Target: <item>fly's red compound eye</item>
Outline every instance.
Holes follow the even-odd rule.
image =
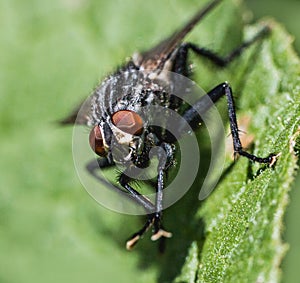
[[[96,154],[102,157],[105,157],[106,155],[105,147],[104,146],[103,139],[99,126],[97,125],[98,126],[94,126],[94,127],[91,131],[89,137],[89,142],[91,147]]]
[[[143,121],[139,114],[129,110],[121,110],[113,114],[112,119],[114,125],[121,130],[129,134],[136,135],[141,135],[143,130]]]

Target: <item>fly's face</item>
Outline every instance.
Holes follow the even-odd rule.
[[[142,151],[142,147],[144,138],[144,121],[138,113],[130,110],[121,110],[114,113],[111,117],[107,117],[106,120],[93,127],[89,136],[89,143],[94,152],[101,157],[105,157],[112,156],[114,162],[120,164],[126,165],[125,164],[132,161],[133,157],[138,155]]]

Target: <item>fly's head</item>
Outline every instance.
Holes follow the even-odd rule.
[[[110,117],[108,117],[92,128],[89,137],[89,142],[92,149],[95,153],[101,157],[111,157],[115,163],[125,166],[136,160],[138,156],[142,155],[144,147],[145,129],[145,124],[141,116],[137,113],[131,110],[119,110]]]
[[[149,78],[149,76],[143,72],[131,71],[127,71],[108,77],[99,88],[97,88],[88,104],[91,106],[87,124],[94,125],[90,133],[89,139],[90,145],[94,152],[101,157],[105,157],[116,164],[131,168],[135,166],[141,168],[147,167],[149,163],[149,154],[152,148],[156,146],[158,142],[156,135],[151,129],[153,119],[163,120],[162,114],[155,108],[165,101],[164,89],[161,82],[159,83]],[[166,109],[162,105],[160,109]]]

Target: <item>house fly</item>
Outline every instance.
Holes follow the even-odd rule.
[[[195,54],[206,58],[219,67],[226,67],[248,47],[269,33],[269,27],[264,27],[251,39],[242,44],[223,58],[214,52],[190,42],[184,42],[185,37],[195,26],[202,19],[222,1],[220,0],[213,0],[200,10],[182,27],[170,36],[149,50],[136,54],[121,68],[107,77],[95,90],[87,102],[62,121],[63,124],[73,124],[86,125],[90,127],[89,142],[91,148],[99,157],[97,166],[101,168],[117,165],[121,165],[123,170],[118,177],[118,190],[125,191],[130,198],[144,209],[147,215],[147,220],[144,226],[130,237],[126,244],[127,249],[131,249],[151,226],[152,228],[152,240],[171,237],[171,233],[164,229],[162,222],[162,215],[165,181],[168,170],[173,166],[175,157],[177,139],[191,129],[196,131],[201,121],[200,113],[206,112],[210,106],[205,102],[208,98],[214,105],[224,95],[227,100],[228,114],[235,155],[243,156],[252,161],[273,165],[276,159],[275,153],[265,157],[259,157],[244,151],[240,140],[233,95],[229,83],[224,82],[216,86],[203,97],[199,98],[193,105],[186,105],[181,99],[172,93],[173,83],[169,76],[170,72],[186,77],[190,76],[188,57],[191,52]],[[135,178],[132,168],[146,168],[150,161],[149,154],[154,147],[158,148],[156,155],[158,160],[156,180],[153,185],[156,193],[155,201],[150,200],[131,185]],[[165,129],[149,125],[149,119],[157,114],[150,111],[140,111],[151,106],[159,106],[163,108],[180,114],[185,123],[178,122],[173,133],[167,130],[169,117],[160,116],[160,120],[165,120]],[[90,168],[91,174],[95,168]],[[134,90],[130,85],[134,83]]]

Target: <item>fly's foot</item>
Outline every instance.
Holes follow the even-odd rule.
[[[126,249],[128,250],[132,250],[132,249],[136,244],[141,237],[139,234],[136,234],[132,236],[126,243]]]
[[[276,163],[278,159],[281,155],[282,154],[281,152],[277,154],[270,154],[269,157],[270,161],[269,162],[269,167],[273,167]]]
[[[235,157],[236,156],[238,155],[243,156],[254,162],[269,164],[269,167],[273,167],[277,161],[277,160],[281,154],[282,153],[276,154],[273,153],[266,157],[262,158],[255,155],[253,155],[245,151],[241,150],[237,150],[235,153]]]
[[[151,240],[154,241],[155,241],[161,238],[161,237],[170,238],[172,237],[172,233],[164,230],[164,229],[161,228],[151,236]]]

